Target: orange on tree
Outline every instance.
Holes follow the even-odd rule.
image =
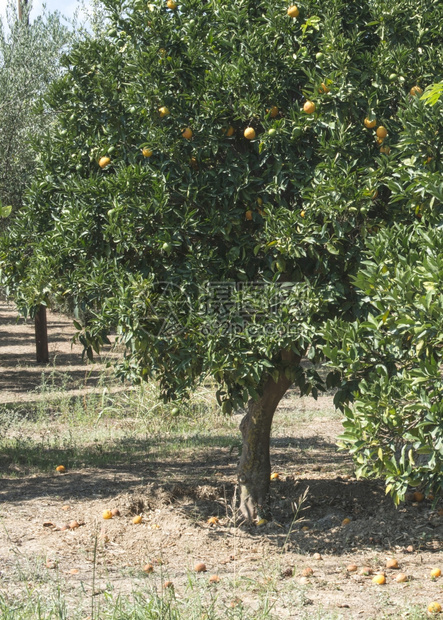
[[[390,154],[391,150],[389,146],[381,146],[380,149],[380,153],[382,153],[388,155]]]
[[[287,9],[287,13],[290,17],[294,18],[298,17],[299,13],[299,10],[297,6],[296,5],[292,5]]]
[[[329,87],[323,82],[322,81],[321,85],[318,90],[318,91],[321,95],[322,93],[325,94],[329,93],[330,91]]]
[[[253,214],[252,210],[247,210],[245,213],[245,219],[248,220],[252,220],[253,218]]]
[[[152,156],[153,154],[153,150],[147,147],[145,147],[142,149],[142,153],[144,157],[148,158]]]
[[[236,474],[242,516],[253,522],[272,519],[270,437],[276,407],[293,385],[306,397],[337,387],[335,402],[344,410],[346,429],[339,442],[350,450],[360,474],[385,478],[394,502],[400,502],[408,485],[434,492],[443,481],[443,457],[438,448],[443,341],[437,320],[436,296],[426,314],[419,295],[442,287],[428,265],[443,257],[441,230],[443,214],[435,180],[443,174],[441,109],[400,93],[402,75],[421,81],[443,73],[441,46],[442,5],[413,7],[421,24],[421,39],[413,27],[402,40],[402,55],[395,55],[399,26],[410,13],[410,0],[396,0],[382,41],[370,23],[386,10],[384,1],[343,3],[338,0],[315,0],[315,12],[306,4],[306,21],[292,19],[298,10],[260,0],[248,11],[241,0],[231,0],[227,11],[217,2],[185,2],[172,13],[161,0],[148,15],[151,25],[147,34],[147,12],[132,2],[119,12],[117,0],[107,0],[103,16],[118,33],[101,46],[91,37],[71,47],[62,79],[45,94],[45,105],[57,120],[39,139],[33,180],[0,242],[0,283],[31,317],[41,303],[79,311],[74,327],[89,359],[116,333],[124,351],[118,371],[132,381],[155,381],[161,400],[179,402],[207,376],[224,414],[245,410],[238,438],[243,445]],[[387,147],[370,148],[362,120],[371,113],[387,122],[396,157],[385,157]],[[413,459],[422,446],[430,451],[433,467],[410,468],[411,459],[397,457],[401,451]],[[229,308],[223,317],[201,312],[202,300],[216,300],[219,285],[226,296],[214,311]],[[180,135],[187,123],[198,123],[199,138],[194,150]],[[156,150],[144,166],[139,146],[142,134]],[[257,137],[249,143],[240,129],[226,140],[229,124],[251,129]],[[264,112],[277,102],[285,116],[272,121]],[[329,45],[323,28],[332,23],[339,46]],[[115,159],[102,172],[96,162],[103,154]],[[316,91],[330,79],[335,81],[327,98]],[[260,194],[266,205],[267,217],[260,217],[256,200]],[[238,299],[244,292],[249,311],[239,309]],[[170,416],[170,407],[155,407],[156,415]],[[432,399],[435,419],[431,420],[425,396]],[[380,188],[375,203],[366,188]],[[326,374],[314,372],[322,362],[328,362]],[[418,286],[406,288],[412,272]],[[399,77],[394,86],[387,78],[395,71]],[[415,210],[418,200],[423,214],[419,221]],[[162,48],[172,60],[159,60]],[[431,165],[422,165],[427,155],[434,156]],[[322,97],[322,106],[305,100]],[[118,157],[107,150],[118,144]],[[372,66],[382,78],[375,83]]]
[[[377,137],[383,140],[384,139],[387,137],[388,133],[387,129],[383,126],[379,126],[376,131],[376,133]]]
[[[410,95],[413,96],[421,95],[423,92],[423,90],[418,86],[413,86],[410,90]]]
[[[172,10],[174,10],[178,7],[177,2],[174,1],[176,0],[167,0],[166,4],[169,9]]]
[[[234,127],[231,124],[226,131],[226,135],[229,137],[232,137],[234,135],[235,131]]]
[[[375,127],[377,122],[375,118],[373,119],[368,118],[370,117],[366,117],[364,120],[364,124],[366,128],[370,129]]]
[[[104,156],[100,158],[98,163],[100,167],[102,169],[109,165],[109,164],[111,160],[108,156]]]
[[[279,112],[279,110],[277,106],[273,105],[267,112],[268,112],[270,117],[272,118],[276,118]]]
[[[316,107],[314,102],[307,100],[304,104],[303,109],[306,114],[313,114],[315,111]]]
[[[182,132],[182,136],[183,138],[188,140],[192,138],[193,134],[192,130],[188,127]]]
[[[244,137],[249,140],[253,140],[255,138],[256,134],[255,130],[251,127],[247,127],[244,131]]]

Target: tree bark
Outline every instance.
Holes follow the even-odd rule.
[[[36,351],[36,359],[37,363],[49,363],[48,339],[47,332],[47,327],[46,306],[40,305],[35,316],[35,329]]]
[[[265,383],[262,395],[257,401],[251,399],[248,404],[248,412],[241,421],[240,428],[243,440],[243,445],[238,470],[238,479],[240,490],[240,510],[244,517],[251,520],[257,517],[269,520],[271,516],[269,500],[269,494],[271,467],[270,460],[270,435],[274,413],[281,399],[292,383],[282,372],[277,383],[270,377]],[[281,357],[295,365],[300,364],[301,357],[294,354],[285,352]]]

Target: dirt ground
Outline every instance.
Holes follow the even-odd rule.
[[[127,593],[151,580],[161,590],[162,582],[170,578],[178,596],[189,595],[189,580],[196,562],[203,561],[208,569],[194,578],[207,581],[209,575],[218,574],[220,603],[229,607],[234,601],[254,610],[261,592],[267,588],[275,618],[425,618],[428,603],[435,600],[443,604],[443,578],[432,580],[429,573],[434,566],[443,567],[443,518],[430,500],[406,503],[396,509],[378,481],[355,480],[350,457],[338,451],[334,440],[341,430],[340,417],[333,410],[331,398],[300,399],[295,392],[289,392],[276,413],[272,443],[273,470],[281,475],[271,485],[275,520],[260,527],[242,523],[235,509],[237,452],[226,448],[207,447],[197,454],[184,451],[171,459],[104,468],[83,468],[60,474],[13,476],[8,472],[0,472],[0,591],[14,596],[38,573],[42,591],[53,586],[55,573],[74,601],[77,591],[94,588],[94,594],[103,595],[108,591]],[[32,324],[16,321],[13,307],[3,304],[0,308],[0,377],[1,401],[27,400],[40,382],[41,368],[34,366]],[[67,369],[86,385],[95,372],[82,363],[79,350],[70,346],[71,327],[63,317],[49,316],[52,364],[61,375]],[[373,572],[386,571],[387,585],[374,585],[371,575],[358,574],[365,565]],[[120,515],[105,521],[101,515],[104,509],[118,508]],[[387,558],[397,558],[400,569],[386,569]],[[408,575],[408,581],[400,584],[393,579],[400,571]],[[293,513],[305,492],[306,498],[295,522]],[[149,562],[155,569],[149,576],[141,570]],[[63,527],[74,520],[80,525],[72,530]],[[143,521],[136,526],[132,520],[139,513]],[[215,526],[207,523],[210,516],[219,518]],[[346,570],[353,563],[357,571]]]
[[[90,392],[102,377],[107,361],[112,355],[110,347],[105,348],[104,353],[92,364],[88,364],[82,357],[82,346],[71,342],[75,331],[72,322],[61,314],[49,312],[47,318],[48,326],[49,358],[49,364],[36,364],[34,322],[30,319],[26,320],[18,315],[14,306],[3,300],[0,295],[0,404],[39,400],[42,382],[46,382],[55,396],[55,387],[70,391],[73,396]],[[43,398],[52,397],[46,393]]]

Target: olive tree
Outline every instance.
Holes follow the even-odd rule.
[[[241,426],[243,444],[238,471],[242,510],[246,517],[269,517],[270,433],[275,409],[291,384],[312,395],[345,379],[335,402],[350,401],[357,380],[342,370],[356,362],[337,353],[344,327],[372,317],[373,307],[356,282],[375,243],[382,243],[382,231],[403,230],[418,223],[432,229],[440,219],[441,198],[432,189],[441,171],[441,110],[419,100],[425,86],[442,78],[441,29],[443,6],[406,0],[304,0],[297,8],[279,0],[177,1],[104,0],[110,27],[104,36],[82,42],[64,58],[65,75],[51,87],[46,104],[59,113],[57,125],[41,140],[35,181],[27,194],[26,206],[4,240],[0,263],[2,276],[23,309],[60,299],[79,312],[79,337],[91,357],[114,329],[127,350],[118,372],[135,381],[156,379],[165,399],[182,398],[204,378],[211,377],[217,386],[217,396],[224,413],[248,405]],[[326,356],[334,366],[324,382],[318,374],[316,365]]]
[[[29,22],[28,18],[32,5],[23,6],[22,20],[18,19],[15,2],[9,0],[7,7],[7,20],[0,19],[0,200],[4,205],[13,206],[14,210],[20,207],[25,189],[34,169],[36,156],[31,146],[31,141],[47,128],[53,120],[55,111],[39,103],[39,99],[53,80],[59,78],[62,72],[59,61],[62,52],[73,38],[59,13],[46,13]]]

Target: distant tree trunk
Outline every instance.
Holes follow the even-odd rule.
[[[48,339],[47,332],[47,327],[46,306],[40,305],[35,316],[35,329],[36,351],[36,359],[37,363],[49,363]]]
[[[23,11],[22,9],[24,5],[26,7],[28,4],[28,0],[18,0],[18,17],[19,21],[22,21],[23,17]],[[26,22],[28,26],[29,24],[28,14],[26,17]]]
[[[271,377],[266,381],[261,398],[256,401],[251,399],[248,404],[248,412],[241,421],[240,428],[243,440],[243,445],[238,470],[238,480],[240,488],[240,511],[246,519],[260,518],[270,519],[269,492],[271,468],[270,459],[270,435],[274,413],[281,399],[292,383],[283,373],[276,383]],[[301,357],[291,353],[286,353],[281,356],[295,365],[299,365]]]

